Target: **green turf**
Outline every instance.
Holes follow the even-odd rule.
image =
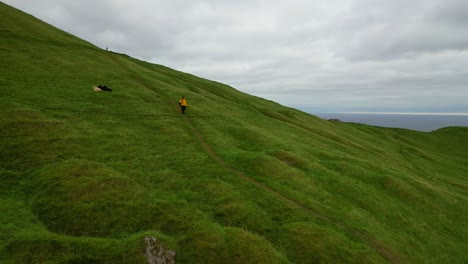
[[[240,92],[226,85],[101,49],[0,2],[0,208],[0,263],[146,263],[144,236],[155,236],[167,247],[177,252],[176,263],[466,263],[468,259],[468,194],[468,127],[451,127],[428,133],[347,123],[332,123],[294,109]],[[178,100],[184,94],[189,104],[185,117],[180,114]],[[112,88],[114,92],[93,92],[92,85],[104,84]]]

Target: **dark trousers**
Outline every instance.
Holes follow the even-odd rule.
[[[182,106],[181,104],[181,108],[182,114],[184,114],[186,107],[187,106]]]

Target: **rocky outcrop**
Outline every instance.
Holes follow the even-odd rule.
[[[145,239],[146,245],[147,243],[146,251],[145,255],[148,261],[148,264],[174,264],[175,262],[175,258],[176,254],[175,252],[164,247],[160,241],[156,238],[148,236],[146,236]]]

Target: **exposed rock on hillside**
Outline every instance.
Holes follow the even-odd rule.
[[[159,242],[157,238],[146,236],[145,239],[146,245],[147,243],[146,251],[145,255],[147,259],[149,264],[173,264],[175,263],[175,259],[176,253],[173,251],[165,248],[160,241]]]

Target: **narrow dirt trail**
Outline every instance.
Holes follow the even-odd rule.
[[[221,166],[240,178],[261,189],[273,195],[279,199],[289,204],[299,208],[305,211],[312,216],[325,222],[333,224],[343,230],[347,233],[362,241],[377,252],[381,256],[390,263],[403,263],[402,258],[399,254],[379,241],[373,238],[371,235],[364,231],[348,226],[344,223],[329,217],[318,212],[297,201],[291,199],[279,192],[260,182],[259,182],[240,171],[235,169],[223,160],[205,140],[201,132],[196,128],[188,117],[184,115],[181,115],[182,117],[191,129],[193,133],[197,138],[199,142],[206,152]],[[178,109],[178,105],[174,104],[176,107],[176,112]]]

